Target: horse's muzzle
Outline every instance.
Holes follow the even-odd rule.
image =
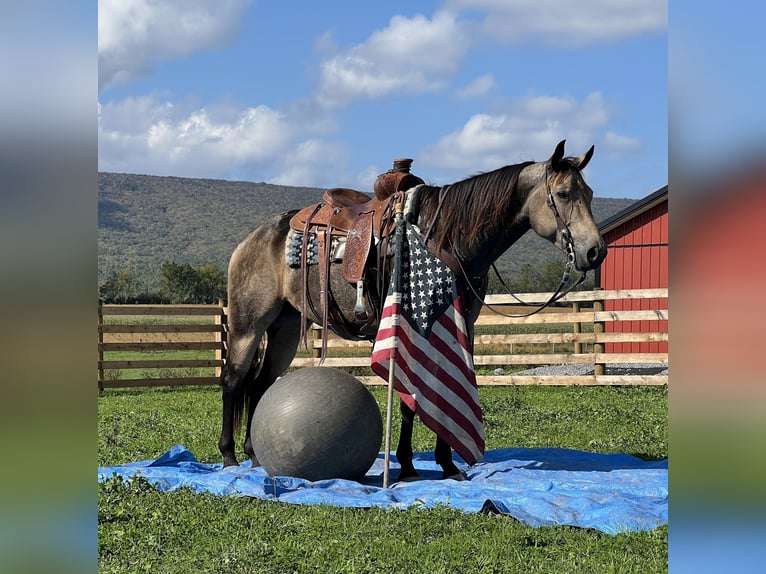
[[[587,271],[597,268],[603,261],[607,254],[607,247],[603,239],[599,238],[598,243],[590,246],[583,250],[575,249],[575,267],[580,271]]]

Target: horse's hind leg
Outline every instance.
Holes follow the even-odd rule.
[[[221,374],[222,394],[222,430],[218,444],[219,450],[223,456],[223,462],[224,466],[236,465],[234,433],[239,424],[245,399],[246,380],[248,376],[252,377],[253,362],[262,334],[248,329],[239,329],[231,325],[228,340],[227,360]]]
[[[400,473],[397,479],[399,481],[411,481],[416,480],[419,476],[414,467],[413,462],[412,438],[415,414],[404,402],[400,400],[400,410],[402,418],[399,441],[396,452],[397,459],[400,465]]]
[[[396,453],[401,469],[397,481],[410,481],[417,480],[419,476],[413,464],[413,458],[412,437],[414,425],[415,412],[408,407],[404,402],[400,400],[400,410],[402,417],[401,430]],[[435,451],[435,460],[443,469],[442,479],[466,480],[463,475],[452,461],[452,452],[450,446],[443,440],[437,437]]]
[[[289,305],[285,303],[278,317],[267,330],[267,345],[259,370],[253,380],[248,382],[246,402],[248,411],[244,450],[245,454],[250,457],[253,466],[260,466],[254,452],[250,434],[253,416],[258,402],[265,392],[282,373],[288,368],[294,357],[300,340],[300,333],[301,317],[299,312]]]
[[[435,460],[443,469],[442,479],[466,480],[465,476],[461,473],[452,460],[452,453],[451,448],[445,441],[438,437],[437,437],[435,449]]]

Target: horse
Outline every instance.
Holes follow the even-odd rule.
[[[473,326],[481,308],[489,271],[495,261],[515,242],[530,229],[563,250],[581,273],[598,267],[606,256],[606,246],[591,212],[592,191],[581,174],[594,153],[594,145],[578,157],[564,157],[564,141],[559,142],[549,160],[510,165],[441,187],[421,184],[414,209],[418,227],[427,231],[436,250],[457,260],[465,280],[473,289],[466,289],[469,329],[469,338],[473,341]],[[316,265],[302,269],[288,265],[286,251],[291,219],[297,210],[276,215],[254,230],[233,250],[228,269],[228,316],[227,357],[221,373],[222,401],[222,430],[218,445],[225,466],[238,465],[233,434],[240,428],[246,411],[244,451],[254,467],[260,465],[252,447],[250,432],[255,407],[265,391],[289,367],[311,321],[321,324],[321,310],[306,307],[305,298],[319,299],[319,272]],[[331,328],[347,339],[349,328],[374,333],[380,314],[380,299],[386,295],[388,277],[378,290],[371,284],[368,296],[377,315],[367,319],[354,313],[358,287],[343,278],[338,264],[332,264],[327,277],[335,304],[345,321],[345,329]],[[400,437],[396,453],[401,468],[397,481],[418,479],[413,465],[411,439],[415,414],[400,400],[402,417]],[[443,478],[464,478],[453,462],[451,446],[437,436],[434,459],[441,466]]]

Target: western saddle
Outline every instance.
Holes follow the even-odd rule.
[[[374,185],[374,196],[348,188],[333,188],[325,191],[321,202],[303,208],[290,219],[290,227],[301,239],[300,261],[303,277],[303,302],[301,313],[305,319],[310,304],[314,313],[322,318],[322,344],[320,363],[324,361],[326,354],[328,327],[332,327],[342,337],[352,339],[374,339],[375,333],[370,330],[377,322],[377,310],[368,313],[364,295],[366,279],[373,268],[379,271],[378,276],[381,281],[378,293],[382,293],[383,286],[382,279],[389,239],[394,229],[394,205],[405,198],[403,192],[425,181],[409,172],[413,159],[395,159],[392,169],[378,176]],[[343,315],[331,292],[330,283],[330,265],[333,259],[339,260],[338,251],[342,251],[342,278],[357,288],[357,294],[354,312],[356,321],[364,322],[363,328],[354,327]],[[308,295],[308,258],[310,238],[316,237],[316,262],[318,266],[321,313],[314,308]],[[306,343],[305,320],[303,319],[301,337]],[[343,246],[332,256],[332,245]]]

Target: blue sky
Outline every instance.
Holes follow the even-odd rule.
[[[577,3],[560,0],[455,0],[408,2],[193,0],[99,0],[99,170],[104,171],[239,180],[322,187],[347,186],[370,191],[376,175],[389,168],[394,157],[413,157],[413,171],[431,183],[443,184],[519,161],[547,159],[560,139],[567,139],[567,152],[577,156],[595,143],[596,155],[584,174],[597,196],[641,198],[668,183],[668,81],[667,2],[663,0],[583,0]]]

